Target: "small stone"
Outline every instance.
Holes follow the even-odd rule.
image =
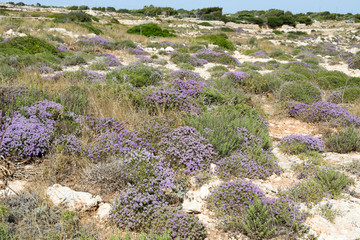
[[[109,216],[111,212],[111,205],[107,203],[103,204],[101,204],[98,209],[97,212],[97,216],[98,216],[100,220],[107,220],[107,219]]]

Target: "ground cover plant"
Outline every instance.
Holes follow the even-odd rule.
[[[358,105],[360,82],[357,39],[360,35],[357,25],[342,22],[351,18],[360,21],[356,14],[313,13],[295,14],[276,9],[261,11],[241,11],[227,15],[220,6],[190,10],[148,6],[135,10],[101,7],[73,6],[66,8],[21,3],[0,4],[0,173],[1,191],[10,195],[0,194],[0,239],[159,239],[227,239],[316,238],[316,232],[328,233],[326,229],[317,230],[315,218],[322,216],[322,223],[340,225],[348,235],[347,229],[359,230],[356,221],[358,192],[360,165],[358,160],[360,112]],[[55,206],[45,190],[58,183],[74,190],[100,196],[102,201],[88,211],[74,211],[65,206]],[[295,32],[289,29],[273,30],[284,25],[295,26],[300,23]],[[335,209],[343,205],[352,210],[340,212]],[[308,25],[316,20],[316,27]]]

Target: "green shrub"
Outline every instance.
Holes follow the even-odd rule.
[[[286,53],[282,50],[280,49],[276,49],[272,51],[269,55],[270,57],[275,58],[279,57],[280,56],[285,54]]]
[[[80,11],[73,11],[66,14],[62,13],[52,14],[47,16],[47,17],[54,18],[54,21],[57,22],[90,22],[92,21],[92,17],[88,14],[84,12]]]
[[[271,227],[271,218],[269,212],[267,208],[267,205],[262,202],[257,198],[255,198],[254,203],[255,204],[250,205],[247,211],[245,216],[245,220],[243,224],[243,227],[247,234],[253,239],[263,239],[268,237],[272,235],[276,228],[277,227]]]
[[[123,67],[119,69],[116,69],[110,72],[106,76],[107,79],[116,83],[131,83],[133,86],[138,87],[153,85],[158,82],[162,79],[161,71],[156,68],[139,63],[134,63],[127,66]]]
[[[3,51],[6,49],[8,54],[10,53],[8,49],[13,49],[14,51],[19,53],[24,52],[30,54],[34,54],[47,52],[57,56],[61,56],[61,53],[52,45],[41,39],[35,37],[29,36],[25,37],[16,37],[6,42],[0,44],[0,50]]]
[[[345,73],[338,71],[328,71],[324,72],[320,72],[315,75],[315,80],[321,89],[334,89],[341,88],[345,87],[349,79],[349,78]]]
[[[300,202],[307,203],[309,204],[318,202],[322,200],[326,195],[326,194],[323,190],[322,186],[316,179],[312,178],[303,181],[290,188],[284,192],[281,193],[281,195],[284,195],[296,202]]]
[[[331,204],[327,203],[322,205],[321,205],[318,209],[320,216],[321,216],[326,219],[332,223],[334,223],[336,216],[341,216],[341,211],[337,209],[333,210]]]
[[[344,89],[343,94],[343,102],[346,103],[352,103],[360,99],[360,88],[358,87],[351,87],[353,88],[348,88]]]
[[[154,36],[159,37],[175,37],[176,35],[171,33],[167,30],[166,29],[162,29],[157,25],[153,23],[149,23],[151,24],[144,24],[137,26],[135,26],[127,30],[127,33],[132,34],[145,35],[143,36],[152,37]]]
[[[281,31],[277,30],[273,30],[273,33],[277,35],[279,35],[283,34]]]
[[[358,160],[353,160],[353,161],[345,166],[345,170],[350,173],[356,175],[358,177],[360,177],[360,161]]]
[[[284,101],[294,101],[309,104],[311,104],[320,100],[321,100],[321,93],[319,89],[310,82],[308,81],[295,81],[293,82],[286,82],[281,86],[279,95],[281,100]]]
[[[201,26],[207,26],[209,27],[214,26],[208,22],[201,22],[197,24]]]
[[[133,49],[137,47],[137,45],[131,40],[124,40],[120,41],[117,41],[115,44],[117,49]]]
[[[328,151],[330,151],[340,153],[346,153],[354,151],[360,151],[360,135],[358,131],[353,127],[347,127],[347,128],[329,136],[325,141],[325,145]]]
[[[319,60],[315,57],[305,57],[302,61],[311,65],[319,65]]]
[[[221,65],[218,65],[213,67],[207,70],[210,72],[219,72],[223,71],[226,72],[230,70],[226,67]]]
[[[325,191],[329,193],[334,197],[336,197],[340,195],[342,189],[346,187],[350,182],[351,184],[351,179],[345,175],[345,174],[331,168],[325,168],[318,171],[317,176],[317,180]]]
[[[225,32],[235,32],[235,30],[231,28],[227,27],[222,27],[221,26],[220,31]]]
[[[264,149],[269,149],[271,140],[265,122],[257,111],[245,105],[238,105],[236,106],[221,106],[211,111],[205,112],[199,116],[190,117],[187,121],[187,125],[194,127],[204,136],[205,136],[214,147],[220,156],[227,156],[233,151],[240,148],[243,143],[243,139],[238,135],[237,129],[243,127],[247,129],[248,131],[261,139],[261,147]]]
[[[213,44],[218,45],[220,47],[230,50],[234,50],[236,49],[233,43],[226,39],[228,38],[222,35],[206,35],[204,36],[198,37],[199,39],[203,39],[208,41]]]
[[[73,66],[82,64],[86,64],[87,63],[85,59],[82,55],[78,54],[71,54],[71,55],[69,54],[68,56],[67,54],[63,60],[63,64],[66,66]]]
[[[279,17],[273,16],[269,16],[267,19],[267,25],[271,28],[277,28],[282,26],[283,24],[283,20]]]

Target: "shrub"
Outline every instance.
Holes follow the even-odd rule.
[[[193,128],[189,127],[180,127],[165,135],[161,140],[159,145],[167,161],[171,163],[172,166],[177,168],[184,169],[184,172],[190,174],[195,174],[201,171],[208,170],[212,162],[215,155],[216,155],[211,144]]]
[[[143,36],[152,37],[154,36],[159,37],[173,37],[177,35],[171,33],[167,30],[166,29],[162,29],[157,25],[153,23],[149,23],[151,24],[144,24],[137,26],[135,26],[127,30],[127,33],[134,34],[145,35]]]
[[[79,139],[74,135],[62,135],[54,141],[54,145],[57,151],[58,152],[69,155],[76,155],[80,156],[83,154],[84,148],[82,143],[80,139]]]
[[[324,188],[326,192],[330,193],[333,197],[336,197],[340,195],[342,189],[351,182],[351,179],[345,175],[345,174],[331,168],[322,168],[324,169],[320,169],[317,173],[317,178],[320,185]]]
[[[68,66],[72,66],[76,65],[85,64],[87,63],[85,59],[82,55],[74,54],[76,55],[69,55],[65,56],[65,58],[63,60],[64,65]]]
[[[14,49],[19,50],[26,53],[31,54],[43,53],[46,52],[56,56],[61,56],[60,52],[58,51],[56,47],[52,45],[41,39],[35,37],[29,36],[25,37],[17,37],[13,38],[8,41],[0,43],[0,49]]]
[[[358,160],[352,160],[352,162],[346,165],[345,168],[346,171],[357,176],[360,176],[360,161]]]
[[[285,198],[269,199],[261,192],[259,188],[250,182],[237,180],[237,181],[224,182],[213,190],[207,201],[209,209],[212,210],[219,219],[222,226],[227,230],[236,235],[243,231],[246,223],[246,213],[253,210],[249,210],[249,206],[256,204],[255,201],[260,201],[259,205],[263,206],[265,205],[268,211],[270,222],[268,224],[271,229],[278,226],[283,227],[289,227],[296,231],[298,231],[303,228],[303,224],[306,219],[306,215],[300,211],[300,208],[292,200]]]
[[[132,41],[127,39],[125,40],[115,42],[115,45],[117,49],[133,49],[137,47],[137,45]]]
[[[249,77],[249,74],[245,72],[239,71],[229,71],[227,72],[222,76],[228,78],[232,81],[236,83],[241,83],[244,79]]]
[[[303,135],[299,135],[295,134],[297,135],[289,135],[281,139],[279,146],[280,150],[286,153],[293,154],[297,154],[306,152],[311,151],[323,151],[324,149],[324,142],[320,139],[314,138],[313,136],[309,135],[301,136]]]
[[[274,28],[274,29],[282,26],[283,24],[283,20],[279,17],[273,16],[269,16],[267,19],[267,24],[270,28]]]
[[[4,239],[10,240],[21,239],[35,239],[43,236],[49,239],[77,239],[100,240],[100,238],[89,231],[94,232],[94,227],[91,229],[80,225],[77,216],[74,212],[66,211],[59,207],[53,206],[47,199],[40,197],[42,193],[35,191],[31,191],[12,196],[6,196],[0,200],[0,204],[9,209],[9,213],[7,219],[3,219],[0,224],[0,234],[5,232],[5,236],[0,235]],[[7,238],[6,232],[10,234],[10,238]]]
[[[239,105],[237,106],[222,106],[209,112],[205,112],[199,116],[190,117],[187,121],[188,125],[196,128],[202,135],[206,137],[220,155],[221,156],[227,156],[233,151],[239,149],[244,141],[238,131],[243,127],[247,129],[252,134],[261,140],[261,148],[268,149],[270,145],[270,138],[268,134],[267,124],[258,113],[253,109],[244,105]]]
[[[341,88],[345,87],[349,79],[349,78],[345,73],[338,71],[328,71],[326,72],[321,72],[317,73],[315,77],[316,81],[320,87],[320,88],[325,89],[334,89]]]
[[[163,234],[167,230],[172,239],[187,240],[202,240],[206,239],[207,235],[206,229],[196,216],[184,213],[178,210],[172,209],[171,207],[167,209],[161,210],[157,212],[155,217],[152,223],[152,231],[159,234]]]
[[[113,210],[110,216],[110,221],[111,221],[121,228],[126,228],[137,231],[141,230],[147,232],[152,232],[158,234],[163,234],[167,231],[173,239],[177,238],[182,239],[202,240],[206,238],[206,233],[205,228],[199,221],[197,217],[185,214],[179,210],[166,206],[166,203],[154,195],[151,195],[147,193],[142,193],[135,189],[131,188],[120,193],[115,199],[113,205]]]
[[[175,53],[177,52],[173,53],[172,52],[170,60],[174,62],[176,64],[184,63],[189,64],[192,66],[202,66],[207,63],[209,62],[204,59],[200,59],[195,56],[192,56],[186,53]]]
[[[218,65],[213,67],[207,70],[210,72],[227,72],[230,70],[226,67],[221,65]]]
[[[200,113],[201,111],[200,107],[196,100],[192,96],[186,95],[181,92],[180,93],[178,89],[167,88],[151,92],[142,99],[149,108],[153,111],[157,111],[164,112],[170,110],[182,111],[187,114],[193,114],[195,115]]]
[[[113,43],[113,41],[111,41],[103,37],[98,36],[94,36],[96,37],[86,38],[87,39],[83,40],[83,43],[85,43],[93,45],[102,46],[106,46],[108,44]]]
[[[24,116],[19,113],[21,112],[15,112],[13,118],[5,117],[3,120],[5,121],[0,129],[0,135],[2,138],[0,154],[6,157],[12,156],[21,158],[34,157],[40,157],[48,151],[49,145],[55,129],[55,119],[59,114],[63,107],[59,104],[47,101],[42,101],[34,104],[29,107],[24,107]]]
[[[197,24],[201,26],[207,26],[209,27],[214,26],[208,22],[201,22]]]
[[[309,122],[329,122],[335,124],[349,125],[353,125],[360,126],[360,120],[355,116],[351,114],[344,109],[340,107],[335,104],[323,101],[319,101],[310,105],[305,104],[293,103],[289,103],[290,107],[289,112],[292,117],[300,118],[301,120]]]
[[[262,239],[272,235],[276,228],[277,227],[271,227],[271,219],[266,204],[262,203],[259,199],[255,198],[254,204],[249,206],[245,216],[245,221],[243,225],[244,229],[251,238],[256,239]]]
[[[326,101],[332,103],[337,104],[341,102],[342,102],[343,93],[341,91],[337,90],[333,91],[332,91],[327,98]]]
[[[226,39],[227,38],[221,35],[206,35],[204,36],[198,37],[198,38],[206,40],[213,44],[217,45],[222,48],[230,50],[234,50],[236,49],[233,43]]]
[[[360,99],[360,88],[358,87],[351,87],[353,88],[348,88],[344,89],[343,94],[343,101],[346,103],[352,103]]]
[[[89,182],[100,186],[108,192],[118,191],[125,188],[129,184],[135,186],[143,192],[147,192],[154,195],[160,196],[164,199],[166,199],[165,195],[169,198],[165,193],[173,190],[175,179],[173,170],[170,168],[168,163],[164,163],[161,158],[145,150],[135,150],[128,153],[114,158],[111,162],[105,163],[97,163],[91,170],[87,171],[87,178]]]
[[[347,63],[349,68],[354,69],[360,69],[360,54],[352,54],[354,55],[350,55],[346,60]]]
[[[321,93],[319,89],[310,82],[308,81],[296,81],[292,82],[287,82],[282,85],[279,93],[281,101],[295,101],[304,103],[309,104],[320,101],[321,99]]]
[[[360,149],[360,136],[358,131],[353,127],[347,127],[347,128],[329,136],[325,141],[325,144],[328,151],[336,152],[341,153],[347,153],[353,151],[359,151]]]
[[[220,30],[222,32],[235,32],[235,30],[231,28],[227,27],[221,27]]]
[[[277,162],[275,157],[267,152],[264,151],[259,154],[260,155],[255,157],[245,150],[243,151],[239,150],[232,153],[231,156],[224,158],[217,162],[218,167],[217,172],[220,177],[226,180],[237,178],[241,178],[258,179],[256,178],[264,179],[270,176],[275,173],[279,174],[281,170]],[[253,138],[255,136],[249,136]],[[258,146],[254,146],[255,149]]]
[[[192,71],[180,70],[173,70],[175,71],[171,71],[169,75],[170,77],[170,78],[174,79],[177,78],[181,80],[195,80],[199,81],[204,79],[197,73]]]
[[[309,204],[313,203],[317,203],[321,201],[323,198],[328,196],[328,195],[324,190],[320,183],[315,179],[314,178],[310,178],[302,181],[294,186],[288,189],[283,193],[282,194],[294,201],[297,202],[301,202]]]
[[[135,87],[141,87],[145,86],[154,85],[162,79],[161,71],[156,68],[149,66],[145,65],[142,63],[133,63],[126,66],[124,66],[110,72],[106,75],[107,80],[110,80],[116,83],[124,83],[129,82]]]
[[[223,183],[219,186],[214,189],[208,199],[208,205],[209,209],[213,211],[220,220],[225,229],[235,231],[239,231],[237,226],[241,224],[241,218],[238,216],[242,216],[250,205],[254,204],[254,201],[256,198],[265,199],[265,196],[258,187],[250,182],[243,181],[237,180],[239,181],[232,181]]]
[[[241,65],[241,64],[238,59],[226,53],[220,52],[216,52],[209,49],[201,49],[194,54],[194,57],[206,60],[208,62],[212,62],[229,65]]]

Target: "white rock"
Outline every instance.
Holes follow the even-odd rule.
[[[64,206],[72,210],[81,210],[85,211],[97,206],[102,200],[100,196],[93,197],[92,194],[84,192],[77,192],[67,187],[62,187],[62,186],[58,184],[54,184],[53,186],[48,188],[47,191],[47,195],[49,198],[55,205],[60,206]]]
[[[175,49],[169,46],[167,47],[166,47],[165,51],[169,52],[173,52],[174,50]]]
[[[97,216],[98,216],[100,220],[105,220],[109,217],[111,210],[111,205],[107,203],[100,205],[97,211]]]
[[[206,199],[207,199],[210,194],[209,186],[205,185],[201,187],[200,190],[200,195],[201,199],[205,200]]]
[[[2,195],[13,196],[17,194],[15,193],[19,193],[23,192],[27,183],[26,181],[16,180],[14,181],[9,181],[8,183],[8,187],[2,190],[0,190],[0,196]],[[5,183],[1,183],[2,186]]]
[[[205,203],[204,202],[201,198],[200,193],[200,191],[188,191],[184,198],[184,200],[182,206],[183,210],[188,213],[193,213],[198,214],[196,213],[201,213]]]

